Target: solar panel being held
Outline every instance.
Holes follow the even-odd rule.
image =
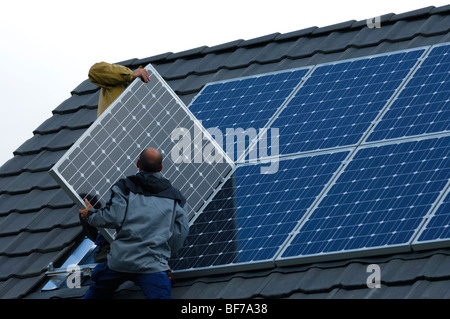
[[[137,173],[136,161],[141,151],[147,147],[156,147],[163,155],[163,175],[170,180],[175,187],[179,188],[186,198],[190,210],[191,216],[197,212],[216,187],[231,171],[234,165],[214,140],[160,76],[152,66],[146,66],[150,76],[150,82],[146,83],[136,80],[120,95],[51,169],[50,173],[80,208],[85,206],[81,197],[88,195],[93,199],[92,204],[104,205],[107,200],[110,187],[120,178]],[[215,152],[214,161],[208,161],[202,152],[207,143]],[[111,241],[114,230],[102,231]],[[200,140],[201,144],[191,146],[193,140]],[[201,154],[200,160],[194,161],[196,155]]]

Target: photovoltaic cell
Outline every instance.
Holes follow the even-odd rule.
[[[450,167],[448,163],[450,136],[360,149],[321,201],[298,231],[281,255],[280,260],[286,259],[328,255],[334,253],[359,252],[377,248],[391,248],[408,245],[423,219],[447,183],[450,176]]]
[[[317,66],[285,107],[271,126],[279,128],[279,133],[280,154],[290,154],[356,144],[361,138],[386,104],[396,91],[424,52],[424,48],[408,51],[400,52]]]
[[[260,129],[264,127],[287,98],[299,84],[310,68],[298,69],[248,77],[227,81],[208,84],[198,95],[190,105],[189,109],[202,123],[205,128],[209,129],[217,127],[222,133],[224,139],[228,129],[236,129],[240,128],[244,130],[253,129],[257,132]],[[238,152],[231,153],[226,151],[231,154],[238,154]]]
[[[233,175],[216,195],[194,222],[192,226],[184,247],[173,262],[172,266],[175,271],[221,266],[239,265],[272,260],[282,244],[333,175],[338,170],[349,151],[335,153],[281,160],[279,164],[278,172],[273,174],[261,174],[261,165],[253,165],[249,164],[238,166]]]
[[[439,132],[450,131],[450,45],[447,44],[433,48],[388,110],[369,137],[367,141],[374,141]]]
[[[81,197],[90,196],[92,204],[105,204],[111,186],[120,178],[137,173],[136,161],[141,151],[147,147],[154,147],[160,150],[163,155],[163,175],[171,181],[173,185],[181,190],[187,200],[191,213],[195,213],[212,193],[214,189],[233,168],[220,147],[216,147],[216,162],[210,163],[204,160],[194,161],[194,147],[190,147],[192,143],[185,143],[185,149],[179,147],[179,143],[185,141],[191,142],[198,134],[203,145],[196,145],[201,156],[204,144],[215,145],[211,137],[154,69],[150,64],[147,68],[151,79],[149,83],[136,80],[118,97],[54,166],[49,172],[80,207],[85,207]]]

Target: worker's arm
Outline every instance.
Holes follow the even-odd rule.
[[[91,205],[85,200],[88,208],[80,210],[81,217],[86,219],[91,226],[103,228],[116,228],[120,227],[124,218],[127,207],[127,198],[121,191],[118,186],[113,186],[110,193],[110,198],[106,204],[104,208],[98,209],[93,209]]]
[[[182,248],[189,231],[189,225],[187,209],[187,203],[182,207],[178,204],[176,204],[175,213],[174,225],[172,225],[172,235],[169,241],[169,243],[171,250],[172,258],[180,248]]]
[[[88,74],[90,81],[94,84],[104,88],[108,88],[113,87],[119,84],[128,83],[132,82],[135,78],[140,77],[144,82],[148,82],[150,80],[148,74],[146,70],[142,68],[133,71],[127,67],[116,64],[111,64],[104,62],[100,62],[93,65],[90,69]]]

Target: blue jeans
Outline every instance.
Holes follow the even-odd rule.
[[[89,288],[84,297],[84,299],[103,299],[112,298],[115,291],[120,285],[126,281],[132,281],[141,288],[146,299],[171,299],[171,282],[166,272],[162,272],[145,274],[128,273],[113,271],[108,266],[106,261],[97,265],[92,272],[91,279],[93,283]]]

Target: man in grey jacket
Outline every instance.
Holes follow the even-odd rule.
[[[96,227],[116,229],[116,236],[111,245],[111,249],[108,255],[108,261],[97,265],[91,276],[93,283],[84,297],[85,299],[104,298],[111,298],[114,292],[123,282],[131,280],[140,286],[146,298],[171,298],[171,283],[167,273],[170,269],[168,261],[183,244],[189,229],[187,214],[186,201],[180,191],[172,186],[169,180],[165,179],[160,172],[162,168],[162,156],[155,148],[148,148],[142,152],[137,163],[139,173],[120,180],[112,186],[109,199],[104,208],[94,209],[89,201],[85,200],[87,208],[80,210],[81,217],[86,219],[89,224]]]

